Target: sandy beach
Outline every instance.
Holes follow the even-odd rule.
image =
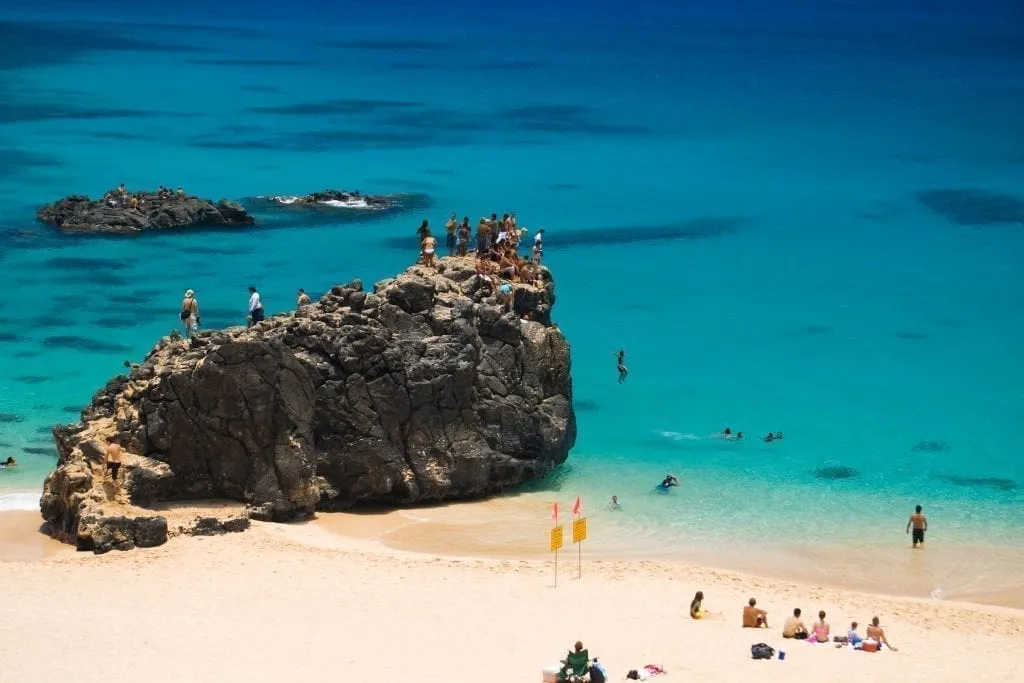
[[[1020,681],[1024,649],[1024,611],[950,602],[910,600],[809,586],[674,563],[584,561],[580,580],[573,562],[563,561],[556,589],[550,561],[472,558],[397,551],[374,540],[396,518],[341,515],[297,525],[256,524],[247,533],[207,538],[177,537],[161,548],[103,555],[67,552],[37,537],[38,520],[29,513],[0,514],[4,543],[35,538],[48,552],[0,562],[7,618],[0,625],[0,654],[4,683],[68,679],[79,681],[273,681],[330,677],[335,680],[540,681],[542,668],[555,662],[577,638],[609,669],[611,680],[622,680],[627,670],[655,662],[667,668],[666,682],[688,678],[843,681],[862,679],[913,681]],[[851,619],[863,624],[877,614],[898,651],[871,654],[781,639],[782,618],[798,605],[808,616],[824,608],[835,632],[844,632]],[[753,595],[769,613],[771,630],[740,629],[740,607]],[[704,590],[708,610],[726,612],[722,619],[690,620],[686,610],[695,590]],[[762,640],[786,652],[786,660],[753,661],[749,646]]]

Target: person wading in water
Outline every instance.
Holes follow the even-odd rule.
[[[186,339],[190,339],[193,333],[197,330],[199,323],[199,309],[197,300],[192,289],[188,289],[185,293],[181,306],[180,318],[184,326]]]

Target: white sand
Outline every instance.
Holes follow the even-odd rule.
[[[0,679],[5,683],[56,681],[244,682],[322,680],[341,681],[532,682],[578,638],[607,666],[612,680],[621,680],[627,669],[658,662],[670,671],[663,682],[692,680],[837,681],[1024,681],[1024,612],[1012,609],[891,598],[796,585],[713,570],[649,562],[584,562],[582,581],[575,579],[575,566],[566,561],[555,590],[550,564],[516,560],[458,559],[388,550],[371,539],[380,530],[371,522],[356,522],[347,538],[327,530],[322,523],[289,526],[257,524],[247,533],[213,538],[177,538],[160,548],[97,556],[65,553],[29,562],[0,562],[5,617],[0,623]],[[898,651],[872,654],[781,640],[778,627],[794,605],[811,615],[824,608],[835,632],[844,632],[851,618],[864,623],[877,613]],[[740,608],[751,595],[770,611],[771,631],[739,629]],[[707,595],[706,608],[727,611],[726,619],[695,622],[687,617],[688,603],[698,588]],[[761,640],[786,650],[786,661],[751,661],[749,646]],[[13,523],[0,515],[0,526]]]

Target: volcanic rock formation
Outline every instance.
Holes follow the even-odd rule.
[[[255,221],[240,204],[223,200],[215,203],[209,200],[168,191],[154,193],[144,192],[131,195],[114,191],[107,193],[102,199],[92,200],[82,195],[69,196],[57,202],[43,206],[37,212],[37,219],[70,234],[114,234],[125,235],[171,229],[228,227],[253,225]]]
[[[84,549],[103,550],[156,544],[167,537],[167,520],[150,506],[158,502],[213,498],[244,502],[253,519],[285,521],[365,503],[393,505],[482,497],[547,474],[566,459],[576,437],[568,343],[550,319],[555,287],[546,268],[542,286],[516,284],[510,303],[498,302],[490,282],[476,274],[472,258],[441,258],[436,270],[417,266],[364,292],[359,282],[335,287],[318,302],[252,327],[198,333],[190,343],[175,337],[163,338],[129,376],[118,376],[96,394],[79,423],[53,429],[61,457],[45,484],[40,509],[54,533]],[[108,438],[120,443],[125,451],[122,483],[114,487],[104,472],[103,447]]]

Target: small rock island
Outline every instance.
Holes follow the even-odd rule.
[[[116,189],[109,191],[99,200],[92,200],[82,195],[74,195],[37,209],[37,220],[52,225],[67,234],[137,235],[142,233],[173,229],[252,226],[256,221],[240,204],[222,199],[217,202],[188,195],[180,188],[175,191],[161,187],[157,191],[130,192],[122,185]]]
[[[320,204],[336,208],[375,209],[379,210],[396,207],[399,202],[398,197],[387,195],[365,195],[358,191],[350,191],[327,189],[301,196],[281,195],[260,198],[276,204],[290,206],[299,206],[315,204]]]
[[[249,519],[287,521],[364,504],[402,505],[483,497],[548,474],[566,459],[576,439],[568,342],[551,320],[555,285],[546,267],[535,284],[515,284],[510,296],[494,291],[490,279],[477,273],[472,257],[448,257],[431,267],[417,265],[365,292],[359,281],[333,288],[318,301],[251,327],[197,333],[190,342],[172,336],[162,339],[130,374],[116,377],[95,395],[78,423],[53,428],[60,460],[45,482],[40,505],[52,535],[94,552],[162,544],[169,534],[163,503],[205,499],[237,500],[242,518],[197,518],[183,533],[213,533],[245,529]],[[123,453],[120,479],[113,483],[103,461],[108,442],[120,444]]]

